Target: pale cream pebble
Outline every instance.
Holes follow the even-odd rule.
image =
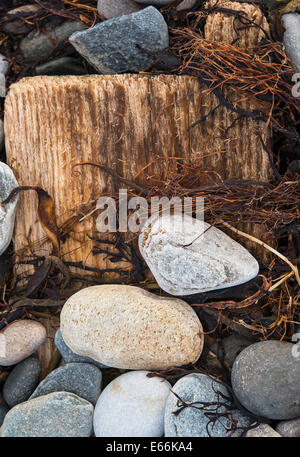
[[[0,365],[5,366],[13,365],[23,360],[33,354],[46,339],[46,328],[40,323],[29,319],[19,320],[8,325],[5,329],[0,332]]]
[[[64,306],[61,313],[61,330],[64,341],[75,353],[90,357],[108,366],[124,369],[144,370],[155,369],[166,369],[172,366],[180,366],[197,361],[202,351],[204,339],[202,326],[195,311],[185,302],[179,299],[166,297],[161,297],[137,287],[122,285],[101,285],[84,289],[70,297]]]

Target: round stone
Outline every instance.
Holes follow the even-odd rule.
[[[102,373],[96,366],[85,363],[71,363],[58,368],[51,372],[38,386],[31,396],[30,399],[36,398],[54,392],[64,391],[75,394],[80,397],[85,399],[91,403],[95,404],[99,397],[101,391]]]
[[[121,285],[101,285],[84,289],[70,297],[63,307],[61,314],[61,330],[64,341],[77,354],[86,356],[112,367],[124,369],[140,369],[145,370],[164,369],[174,366],[180,366],[197,361],[201,353],[203,345],[203,329],[195,311],[185,302],[179,299],[157,296],[137,287]]]
[[[100,396],[95,408],[94,419],[94,432],[97,437],[159,437],[163,435],[164,431],[164,417],[165,403],[171,387],[169,383],[161,378],[155,377],[151,378],[147,377],[148,371],[134,371],[123,374],[112,381],[103,391]]]
[[[11,409],[5,417],[1,430],[1,437],[89,437],[92,431],[93,405],[85,400],[73,394],[65,392],[56,392],[40,397],[36,398],[20,404]]]
[[[27,400],[30,396],[34,390],[38,383],[39,378],[41,369],[40,363],[38,359],[31,357],[26,359],[21,362],[12,370],[7,379],[4,385],[3,392],[3,397],[6,402],[9,406],[14,406]]]
[[[14,226],[16,208],[18,200],[18,195],[10,202],[4,206],[0,206],[0,255],[6,250],[10,243],[12,237]],[[11,193],[12,189],[18,186],[18,183],[11,169],[4,163],[0,162],[0,202],[4,201],[9,195]],[[0,77],[1,75],[1,54],[0,56]],[[1,95],[1,79],[0,81],[0,97]]]
[[[240,411],[235,409],[231,410],[232,404],[221,395],[229,397],[226,387],[216,380],[207,375],[195,373],[183,377],[174,385],[167,399],[165,413],[165,437],[221,437],[240,436],[244,430],[235,430],[235,427],[247,427],[251,424],[249,418],[243,415]],[[217,404],[221,402],[225,403],[230,408],[226,416],[222,416],[216,419],[217,415],[224,414],[228,408],[221,406],[217,409]],[[182,401],[189,405],[195,402],[194,407],[188,406],[179,411],[183,405]],[[211,405],[207,405],[208,402],[215,403]],[[201,410],[195,408],[206,408]],[[211,422],[208,416],[211,416]]]
[[[31,320],[25,319],[14,322],[8,325],[5,329],[0,332],[0,365],[5,366],[14,365],[28,357],[34,353],[46,339],[46,329],[41,323]]]
[[[286,437],[296,437],[300,438],[300,416],[299,418],[287,421],[282,421],[277,424],[276,429],[276,430],[281,436]]]
[[[295,358],[293,352],[294,344],[287,342],[281,342],[274,340],[270,340],[252,344],[242,351],[235,360],[232,370],[231,380],[235,395],[245,408],[257,415],[266,417],[273,420],[288,419],[292,419],[300,416],[300,364],[299,359]]]

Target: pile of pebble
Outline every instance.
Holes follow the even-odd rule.
[[[202,355],[204,335],[199,317],[190,305],[181,299],[155,295],[137,287],[116,285],[104,285],[86,288],[70,297],[62,309],[60,328],[55,335],[55,343],[64,363],[41,380],[41,365],[35,354],[46,338],[46,331],[41,323],[27,319],[13,322],[0,332],[0,367],[9,374],[4,381],[0,406],[1,437],[111,437],[171,437],[240,436],[253,422],[253,416],[259,419],[260,425],[248,431],[246,436],[300,436],[300,362],[294,343],[274,341],[253,342],[233,335],[224,340],[225,360],[231,367],[231,390],[211,375],[196,372],[182,377],[174,385],[152,372],[196,363]],[[167,0],[98,0],[98,12],[103,21],[90,29],[77,22],[65,22],[38,35],[31,31],[22,41],[20,48],[26,62],[45,57],[52,51],[54,37],[58,45],[68,40],[81,56],[99,73],[106,74],[146,71],[153,64],[157,52],[169,47],[168,27],[159,8],[172,2]],[[204,225],[205,235],[199,239],[200,222],[186,219],[181,226],[175,215],[171,225],[169,220],[151,220],[140,236],[139,249],[160,287],[170,295],[183,296],[238,285],[250,280],[258,274],[259,266],[249,252],[218,229]],[[295,69],[300,71],[299,13],[293,13],[282,16],[286,29],[284,40],[288,54],[295,61]],[[85,68],[79,60],[66,56],[37,66],[36,74],[85,74]],[[0,209],[0,255],[6,250],[12,235],[17,199]],[[0,162],[0,201],[4,200],[17,182],[10,168]],[[111,367],[127,371],[114,379],[102,391],[102,373]],[[26,25],[17,19],[5,24],[8,33],[27,33]],[[210,402],[208,409],[213,414],[217,404],[219,417],[213,427],[203,409],[203,402]],[[0,92],[6,91],[3,84],[8,62],[0,55]],[[185,0],[176,7],[180,10],[193,7],[195,0]],[[3,143],[3,122],[0,122],[0,148]],[[27,10],[41,8],[37,5],[28,5]],[[225,406],[218,405],[225,398]],[[175,234],[170,226],[177,227]],[[198,408],[187,406],[196,403]]]

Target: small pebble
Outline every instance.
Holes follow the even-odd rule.
[[[175,1],[173,0],[133,0],[137,3],[147,5],[162,6],[170,4]]]
[[[18,196],[10,202],[4,206],[0,206],[0,255],[3,254],[8,247],[10,243],[13,233],[15,218],[16,208],[18,200]],[[14,188],[18,186],[18,183],[12,171],[9,166],[2,162],[0,162],[0,202],[4,201],[9,195]],[[0,358],[1,356],[1,350],[0,352]]]
[[[7,366],[15,365],[28,357],[34,353],[46,339],[46,329],[41,323],[31,320],[25,319],[14,322],[8,325],[5,329],[0,332],[0,365]]]
[[[300,13],[289,13],[283,15],[282,18],[283,23],[286,30],[285,30],[283,39],[286,50],[287,56],[294,62],[296,71],[300,72]]]
[[[233,334],[229,336],[222,339],[225,355],[225,362],[232,366],[237,355],[244,349],[255,342],[255,340],[246,337],[241,335]],[[210,350],[217,355],[217,343],[215,343],[211,346]]]
[[[237,398],[242,404],[247,409],[254,414],[276,420],[294,419],[300,416],[300,364],[293,354],[294,344],[287,342],[280,342],[276,340],[269,340],[250,345],[239,354],[234,362],[231,375],[232,387]]]
[[[101,392],[102,373],[96,366],[85,363],[70,363],[58,368],[51,372],[38,386],[31,396],[30,399],[36,398],[54,392],[63,391],[73,393],[95,405]]]
[[[156,8],[150,6],[138,12],[113,18],[105,21],[87,30],[74,33],[69,40],[75,48],[99,73],[106,74],[113,74],[129,72],[137,72],[148,69],[154,62],[156,53],[169,47],[169,40],[168,27],[162,15]]]
[[[190,9],[196,4],[197,0],[183,0],[176,8],[177,11],[181,11]]]
[[[9,64],[7,60],[6,61],[6,57],[0,54],[0,97],[5,97],[6,95],[6,81],[5,77]]]
[[[31,357],[24,360],[14,367],[14,368],[10,373],[4,385],[3,392],[3,397],[7,404],[12,407],[27,400],[30,396],[36,387],[38,383],[39,378],[41,369],[40,363],[38,359]]]
[[[287,421],[282,421],[277,424],[276,429],[276,430],[281,436],[286,437],[299,437],[300,439],[300,417],[295,419]]]
[[[96,437],[159,437],[163,435],[164,431],[164,417],[165,403],[170,390],[171,386],[167,381],[157,377],[151,378],[147,377],[148,371],[132,371],[124,374],[116,378],[105,388],[100,396],[95,408],[94,419],[94,432]]]
[[[2,120],[0,118],[0,153],[4,145],[4,141],[5,137],[4,136],[4,124]]]
[[[60,58],[52,60],[43,64],[36,66],[36,74],[39,75],[57,76],[68,75],[86,75],[86,70],[77,59],[70,57],[60,57]]]
[[[231,431],[227,431],[235,426],[240,427],[248,427],[251,421],[238,410],[233,409],[227,417],[220,417],[214,422],[209,422],[208,413],[215,417],[216,405],[206,406],[205,411],[189,407],[184,408],[178,415],[172,414],[180,409],[180,401],[171,391],[167,400],[165,414],[165,437],[221,437],[240,436],[243,430],[236,430],[231,436]],[[218,397],[217,391],[224,395],[228,396],[227,388],[216,380],[205,374],[197,374],[188,375],[183,377],[173,386],[172,390],[185,402],[189,404],[196,402],[212,402],[217,403],[226,401],[221,395]],[[226,412],[227,408],[220,406],[217,411],[218,415]],[[227,401],[228,405],[231,409],[232,405]],[[194,406],[202,407],[200,403]]]
[[[7,33],[18,35],[19,34],[23,34],[28,32],[34,27],[27,24],[23,19],[19,18],[12,19],[12,15],[13,16],[17,14],[22,14],[23,18],[24,17],[32,16],[37,13],[43,9],[38,5],[34,5],[26,5],[10,10],[7,14],[9,19],[10,15],[12,20],[8,21],[3,24],[3,30]]]
[[[0,404],[0,427],[2,426],[4,419],[9,409],[8,409],[7,405],[2,402]]]
[[[1,430],[1,437],[90,437],[92,432],[93,410],[93,405],[85,400],[71,393],[63,392],[55,392],[44,396],[36,398],[20,404],[12,408],[5,417]]]
[[[21,42],[20,47],[26,62],[31,62],[33,61],[46,59],[50,56],[54,49],[54,42],[57,46],[67,41],[71,34],[77,31],[87,29],[83,24],[84,23],[72,21],[74,22],[65,22],[54,29],[48,26],[45,31],[45,33],[39,33],[37,36],[35,31],[30,32]]]
[[[270,438],[276,437],[280,437],[282,436],[278,433],[271,427],[267,424],[260,424],[259,426],[255,428],[250,430],[246,433],[246,437],[250,437],[255,438],[259,437]]]
[[[99,14],[107,19],[111,19],[119,16],[129,14],[135,12],[140,11],[143,7],[139,5],[133,0],[98,0],[97,8]]]
[[[85,363],[92,364],[96,366],[101,369],[106,368],[110,368],[106,365],[104,365],[94,360],[89,357],[79,355],[74,352],[69,348],[65,342],[62,337],[61,331],[62,330],[58,329],[55,335],[55,344],[61,355],[63,359],[66,363],[73,363],[71,362],[78,363]]]

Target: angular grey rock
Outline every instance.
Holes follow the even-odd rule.
[[[144,7],[139,5],[133,0],[98,0],[97,8],[99,14],[107,19],[111,19],[119,16],[128,14],[139,11]]]
[[[83,75],[87,73],[85,69],[78,60],[71,57],[60,57],[60,58],[52,60],[36,67],[36,74],[39,75],[57,76],[66,75]]]
[[[64,392],[57,392],[36,398],[20,404],[11,409],[5,417],[1,430],[1,437],[87,437],[91,436],[92,431],[93,405],[85,400],[73,394]]]
[[[259,437],[263,437],[267,438],[269,437],[271,438],[276,437],[280,437],[282,436],[278,433],[271,427],[267,424],[260,424],[259,426],[255,428],[250,430],[246,433],[246,437],[250,437],[254,438]]]
[[[3,397],[7,404],[12,407],[27,400],[30,396],[36,387],[38,383],[41,367],[39,360],[33,357],[29,357],[16,365],[9,375],[4,385],[3,390]]]
[[[242,351],[237,357],[233,365],[231,377],[232,385],[235,395],[245,408],[255,414],[275,420],[293,419],[300,416],[300,363],[293,355],[293,350],[294,344],[287,342],[281,342],[274,340],[270,340],[253,344]]]
[[[157,377],[147,377],[148,371],[131,371],[116,378],[106,387],[100,396],[95,408],[94,419],[94,432],[96,437],[159,437],[163,435],[164,431],[164,417],[165,405],[171,386],[169,382]]]
[[[85,363],[70,363],[52,371],[38,386],[30,397],[30,400],[54,392],[67,392],[72,393],[88,401],[93,404],[96,404],[101,392],[102,373],[96,366]]]
[[[101,369],[106,368],[111,368],[107,366],[102,364],[101,363],[94,360],[89,357],[79,355],[72,351],[67,345],[63,339],[60,328],[58,329],[55,335],[55,344],[61,355],[63,359],[66,363],[73,363],[71,362],[78,363],[85,363],[92,364],[96,366]]]
[[[38,12],[42,9],[39,5],[29,4],[31,5],[25,5],[11,10],[7,13],[7,17],[11,19],[11,20],[3,24],[3,30],[7,33],[19,35],[17,34],[23,34],[29,32],[32,27],[25,23],[25,21],[17,17],[13,18],[14,15],[20,14],[24,17],[32,16]]]
[[[279,422],[276,427],[276,430],[281,436],[286,437],[300,437],[300,417],[292,420]]]
[[[165,417],[165,437],[230,437],[232,432],[227,430],[233,426],[233,421],[237,421],[236,427],[246,427],[250,425],[250,420],[238,410],[232,410],[230,418],[221,417],[213,424],[209,424],[209,420],[205,414],[216,410],[216,405],[206,406],[206,410],[202,411],[191,407],[187,407],[180,412],[177,416],[172,413],[181,408],[176,402],[180,401],[171,391],[166,402]],[[219,392],[223,395],[228,396],[227,388],[214,379],[205,374],[200,374],[196,373],[185,376],[175,383],[172,389],[183,401],[189,404],[195,402],[208,402],[227,401],[215,392]],[[231,436],[242,436],[242,430],[236,430]],[[226,412],[225,406],[218,408],[218,413]],[[228,401],[228,406],[232,406]]]
[[[99,73],[108,74],[112,74],[130,72],[138,72],[148,68],[155,62],[155,53],[169,47],[169,42],[168,27],[161,13],[155,8],[151,6],[138,12],[120,16],[103,22],[88,30],[75,33],[68,39],[75,48]]]
[[[286,50],[287,56],[294,62],[296,71],[300,72],[300,14],[296,13],[290,13],[282,15],[282,20],[286,30],[285,30],[283,39]]]
[[[2,426],[4,419],[9,409],[8,409],[7,405],[2,402],[0,404],[0,427]]]
[[[65,22],[54,29],[48,26],[46,29],[45,33],[40,33],[37,37],[35,31],[30,32],[21,42],[20,47],[24,57],[27,62],[44,59],[48,57],[54,49],[54,43],[58,45],[62,44],[65,41],[67,41],[71,34],[77,31],[87,29],[81,22],[72,21],[74,22]]]
[[[12,201],[4,206],[0,206],[0,255],[6,250],[10,243],[12,237],[14,226],[16,208],[18,200],[18,196]],[[0,163],[0,202],[4,201],[9,195],[13,188],[17,187],[18,183],[12,171],[9,166],[1,162]]]
[[[159,217],[150,218],[143,227],[139,239],[139,248],[142,255],[160,287],[169,294],[180,296],[194,294],[238,285],[246,282],[257,276],[259,269],[259,265],[252,255],[242,246],[220,230],[206,223],[187,215],[175,214],[170,216],[166,214]]]
[[[222,339],[225,355],[225,360],[231,367],[233,364],[235,359],[240,352],[247,347],[255,342],[255,340],[236,334],[231,335]],[[210,348],[212,352],[217,353],[217,343],[214,343]]]

